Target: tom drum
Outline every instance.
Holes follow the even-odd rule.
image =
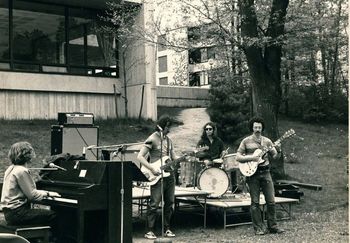
[[[223,169],[226,171],[231,171],[235,169],[238,169],[239,167],[239,163],[236,159],[236,153],[231,153],[233,154],[228,154],[224,156],[223,161]]]
[[[204,163],[200,162],[194,157],[190,157],[185,161],[180,163],[180,165],[179,184],[183,187],[195,186],[196,180],[197,182],[197,177],[199,173],[203,168],[204,167]]]

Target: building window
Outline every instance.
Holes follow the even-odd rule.
[[[214,47],[208,47],[207,50],[207,56],[208,60],[211,59],[216,59],[217,55],[216,57],[216,48]]]
[[[69,28],[68,32],[69,40],[69,64],[76,65],[81,65],[105,67],[112,67],[116,65],[116,56],[114,51],[116,47],[115,40],[112,34],[106,33],[102,31],[99,25],[99,20],[96,12],[84,9],[69,9]]]
[[[189,86],[200,86],[200,72],[196,72],[194,73],[190,73],[189,78]]]
[[[201,61],[202,63],[208,61],[207,50],[207,48],[202,48],[200,49],[201,57]]]
[[[199,26],[194,26],[196,27],[192,27],[188,28],[188,36],[187,36],[189,41],[192,42],[196,42],[200,40],[201,38],[201,27]]]
[[[40,64],[65,64],[65,26],[64,7],[53,6],[36,3],[21,1],[14,1],[13,18],[13,58],[16,64],[14,68],[24,70],[37,71]]]
[[[5,66],[9,65],[10,54],[9,51],[9,14],[8,3],[9,2],[1,0],[3,1],[0,1],[0,17],[1,21],[0,30],[1,35],[0,36],[0,58],[1,62],[0,66],[5,65]]]
[[[194,49],[190,49],[189,52],[189,63],[191,64],[200,63],[201,61],[201,50],[200,48],[196,48]]]
[[[8,1],[4,0],[0,0],[0,16],[1,20],[0,29],[0,69],[20,70],[34,72],[53,72],[100,76],[119,76],[118,70],[117,47],[115,39],[112,35],[102,32],[99,25],[100,21],[101,12],[97,10],[70,7],[57,4],[48,4],[36,2],[20,0],[11,0],[13,8],[9,9]]]
[[[163,56],[158,58],[159,66],[159,72],[167,72],[168,68],[167,70],[167,56]]]
[[[158,51],[163,51],[167,50],[166,43],[166,35],[162,35],[158,36],[158,46],[157,44],[158,48]]]
[[[168,77],[161,77],[163,78],[159,78],[159,84],[162,85],[168,85]]]

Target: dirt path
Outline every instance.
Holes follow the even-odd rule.
[[[190,108],[182,110],[176,118],[184,123],[184,124],[180,126],[172,128],[169,136],[173,141],[175,150],[178,155],[183,151],[188,151],[194,149],[200,137],[204,124],[211,120],[206,112],[205,108]]]

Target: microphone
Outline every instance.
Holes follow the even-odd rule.
[[[126,150],[127,146],[125,145],[121,145],[117,150],[112,153],[112,157],[113,157],[117,156],[120,152],[124,153]]]
[[[53,163],[49,163],[48,166],[48,167],[53,168],[54,168],[61,170],[66,171],[68,170],[64,168],[57,165]]]
[[[161,133],[163,130],[158,124],[157,127]]]
[[[76,162],[73,168],[75,170],[77,170],[79,166],[79,161],[76,161]]]
[[[87,147],[86,146],[86,150],[90,150],[96,147],[96,145],[91,145]]]

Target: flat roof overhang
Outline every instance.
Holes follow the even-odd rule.
[[[75,7],[82,7],[98,9],[106,9],[106,3],[109,2],[121,2],[121,0],[36,0],[36,2],[39,2],[51,4],[65,5]],[[142,0],[125,0],[126,3],[135,4],[141,4],[142,2]]]

